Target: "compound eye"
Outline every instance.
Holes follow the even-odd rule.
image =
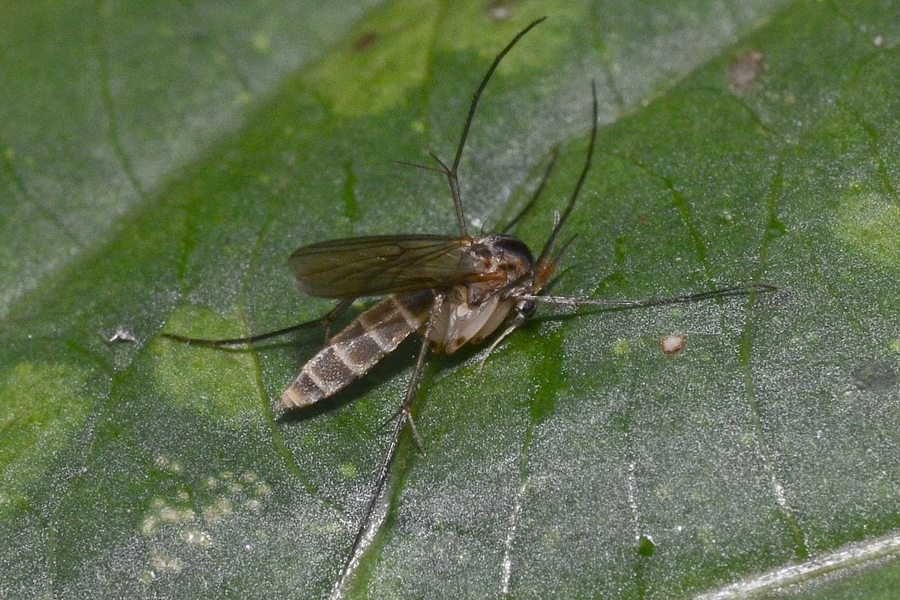
[[[492,237],[493,247],[498,250],[509,256],[515,256],[525,263],[530,268],[534,262],[533,254],[526,244],[520,240],[511,236],[497,234]]]

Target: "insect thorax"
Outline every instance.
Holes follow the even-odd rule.
[[[533,256],[527,245],[515,237],[503,234],[492,234],[472,239],[464,260],[472,262],[464,269],[482,275],[480,279],[471,283],[454,286],[447,291],[440,313],[436,316],[432,341],[432,349],[450,354],[469,341],[478,343],[495,331],[519,302],[510,296],[510,291],[522,285],[528,286],[533,277]]]
[[[493,234],[473,239],[464,260],[471,261],[471,265],[466,265],[466,270],[483,275],[481,280],[467,285],[467,302],[472,305],[480,304],[490,297],[507,291],[510,286],[531,276],[534,260],[532,253],[526,244],[517,238],[504,234]]]

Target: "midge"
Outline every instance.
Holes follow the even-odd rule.
[[[358,560],[382,493],[403,426],[408,423],[418,444],[422,444],[410,414],[428,351],[451,354],[467,343],[477,343],[500,330],[489,351],[530,317],[538,303],[613,308],[666,305],[775,289],[769,285],[755,284],[723,288],[677,297],[614,301],[541,295],[570,241],[555,249],[557,238],[574,208],[591,165],[597,134],[598,111],[597,98],[593,88],[591,132],[585,161],[566,208],[556,217],[548,238],[536,258],[525,242],[504,232],[474,237],[467,233],[459,190],[458,169],[478,101],[498,64],[519,40],[545,19],[541,18],[520,31],[495,58],[473,96],[453,163],[450,167],[432,155],[449,184],[459,230],[458,236],[411,234],[340,239],[302,246],[288,260],[298,288],[309,295],[341,300],[333,310],[321,318],[281,330],[245,338],[207,340],[168,334],[163,335],[184,342],[213,346],[250,343],[311,326],[328,326],[359,297],[384,295],[388,296],[355,318],[306,363],[280,397],[278,409],[304,408],[332,395],[363,375],[414,331],[420,332],[421,342],[415,366],[396,417],[365,513],[338,581],[338,586]],[[552,161],[537,192],[549,176]]]

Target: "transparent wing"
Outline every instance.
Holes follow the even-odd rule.
[[[404,235],[400,236],[375,236],[332,240],[313,244],[299,248],[289,257],[289,265],[296,279],[298,290],[313,296],[335,298],[349,298],[443,287],[480,280],[484,277],[473,269],[473,262],[467,250],[472,238],[466,238],[432,235]]]

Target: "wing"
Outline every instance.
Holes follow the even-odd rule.
[[[467,248],[472,244],[472,238],[466,238],[432,235],[404,235],[400,236],[375,236],[332,240],[301,247],[292,254],[288,261],[299,290],[312,296],[334,298],[349,298],[443,287],[480,280],[484,276],[475,271]]]

